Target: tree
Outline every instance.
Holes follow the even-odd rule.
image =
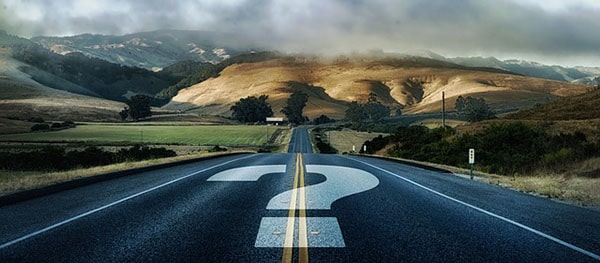
[[[129,115],[129,109],[126,107],[125,106],[123,110],[119,112],[120,118],[121,116],[122,121],[125,121]]]
[[[466,117],[469,122],[477,122],[489,119],[495,118],[495,113],[490,109],[488,105],[483,98],[478,98],[480,99],[469,97],[465,98],[461,96],[459,96],[456,101],[455,107],[458,114]]]
[[[366,118],[366,114],[362,105],[355,101],[353,101],[348,105],[348,109],[346,109],[345,114],[346,119],[352,122],[357,123],[362,121]]]
[[[313,120],[313,122],[315,125],[324,124],[328,123],[335,122],[335,120],[330,118],[326,115],[320,115],[320,116]]]
[[[395,115],[397,116],[401,116],[402,114],[403,107],[401,106],[399,106],[395,108]]]
[[[260,97],[250,96],[241,99],[233,105],[230,109],[232,112],[232,117],[239,121],[247,123],[264,122],[267,117],[273,116],[273,112],[271,106],[267,103],[268,95],[261,95]]]
[[[287,105],[280,111],[285,114],[291,123],[301,124],[305,122],[307,118],[303,116],[303,110],[308,100],[308,95],[300,90],[295,90],[287,101]]]
[[[377,99],[377,95],[374,93],[370,93],[366,104],[361,104],[355,101],[351,102],[346,112],[346,119],[356,123],[361,122],[366,120],[371,121],[378,121],[386,117],[390,117],[390,111],[388,107],[380,103]]]
[[[382,104],[378,101],[377,96],[375,93],[371,92],[368,97],[368,102],[363,107],[365,108],[365,112],[369,121],[378,121],[382,119],[382,118],[389,117],[390,113],[390,111],[388,107]]]
[[[129,108],[128,114],[135,120],[143,119],[152,115],[150,104],[151,102],[151,98],[147,96],[143,95],[135,95],[130,98],[126,103]]]

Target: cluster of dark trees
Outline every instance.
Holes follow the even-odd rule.
[[[379,121],[386,117],[390,117],[390,109],[384,105],[379,102],[375,93],[371,93],[368,95],[368,99],[366,103],[359,103],[356,101],[351,102],[348,107],[345,113],[346,119],[350,121],[355,123],[366,122],[374,122]]]
[[[568,163],[600,155],[600,144],[588,141],[583,133],[551,135],[540,129],[530,127],[520,122],[512,122],[493,125],[479,132],[472,134],[457,135],[455,130],[449,127],[432,129],[422,126],[399,127],[393,135],[385,137],[381,136],[365,143],[368,153],[373,153],[382,149],[391,143],[393,147],[387,152],[392,156],[468,168],[467,152],[470,148],[474,148],[476,152],[476,168],[481,171],[506,175],[523,174],[539,168],[563,167]]]
[[[312,120],[312,123],[315,125],[317,125],[331,123],[335,122],[335,119],[330,118],[326,115],[320,115],[320,116]]]
[[[232,112],[232,117],[237,120],[244,123],[252,123],[265,122],[267,117],[273,116],[273,112],[271,107],[267,100],[269,95],[262,95],[258,97],[253,96],[249,96],[241,99],[233,105],[230,109]]]
[[[496,118],[495,113],[490,108],[483,98],[474,98],[469,96],[465,98],[461,96],[459,96],[456,101],[455,109],[460,116],[464,116],[469,122],[477,122],[485,120],[492,119]]]
[[[316,128],[312,130],[312,133],[316,144],[315,144],[320,153],[329,154],[334,154],[338,153],[337,149],[333,148],[330,144],[329,139],[325,131],[321,128]],[[326,140],[322,139],[324,138],[328,138]]]
[[[67,151],[64,147],[47,147],[32,151],[14,152],[10,151],[4,152],[0,152],[0,169],[15,171],[61,171],[79,168],[85,168],[112,164],[129,161],[139,161],[143,160],[177,156],[174,151],[163,148],[153,148],[137,145],[127,149],[122,149],[116,152],[109,152],[93,146],[88,147],[82,150]]]
[[[204,81],[212,77],[217,77],[219,73],[222,69],[216,65],[210,63],[206,63],[190,61],[183,61],[164,68],[161,73],[170,76],[179,77],[178,81],[156,94],[157,99],[168,101],[177,94],[180,90]]]
[[[290,123],[298,124],[302,124],[307,121],[309,121],[307,117],[303,115],[303,110],[308,100],[308,95],[301,91],[295,90],[288,99],[286,105],[282,108],[281,112],[285,114],[288,119]]]
[[[267,101],[268,97],[267,95],[262,95],[258,97],[250,96],[241,99],[233,105],[230,109],[232,112],[232,117],[240,122],[249,123],[260,123],[265,122],[267,117],[273,116],[273,112],[271,106]],[[282,108],[281,112],[285,114],[290,123],[301,124],[309,120],[307,117],[303,115],[303,110],[308,100],[308,95],[300,90],[295,90],[288,99],[285,106]]]
[[[134,120],[140,120],[152,116],[151,106],[152,98],[144,95],[134,95],[126,102],[127,106],[123,110],[119,112],[120,118],[124,121],[129,117]]]

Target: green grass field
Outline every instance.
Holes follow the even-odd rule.
[[[108,125],[94,124],[92,125],[80,125],[75,128],[58,131],[29,133],[22,134],[0,135],[0,141],[39,142],[81,142],[98,144],[123,143],[131,144],[140,142],[154,144],[176,144],[199,145],[245,146],[257,146],[265,143],[266,135],[266,126],[245,126],[241,125],[217,126],[169,126],[153,125],[149,126],[137,125]],[[269,134],[274,131],[274,127],[269,127]]]

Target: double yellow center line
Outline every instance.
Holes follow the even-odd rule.
[[[296,157],[296,163],[295,172],[291,197],[288,216],[282,261],[283,262],[292,262],[293,254],[295,225],[296,219],[296,204],[298,203],[299,216],[298,223],[299,221],[298,230],[298,262],[308,262],[308,242],[307,233],[306,210],[306,197],[304,185],[304,167],[302,155],[298,154]]]

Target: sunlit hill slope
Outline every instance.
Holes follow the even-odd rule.
[[[496,110],[508,110],[531,107],[536,104],[551,101],[561,97],[581,94],[589,90],[588,86],[528,77],[497,69],[487,68],[471,68],[431,59],[415,57],[383,58],[339,58],[327,61],[314,58],[298,57],[286,57],[259,62],[234,64],[221,71],[220,75],[180,91],[164,108],[195,111],[203,114],[228,115],[230,106],[243,97],[267,94],[277,115],[292,91],[299,88],[310,96],[304,113],[310,118],[325,114],[334,118],[342,118],[348,101],[365,101],[369,93],[375,93],[381,102],[393,109],[397,107],[404,107],[403,113],[417,113],[436,112],[441,110],[442,91],[446,94],[448,109],[453,109],[456,98],[461,95],[484,98]]]

